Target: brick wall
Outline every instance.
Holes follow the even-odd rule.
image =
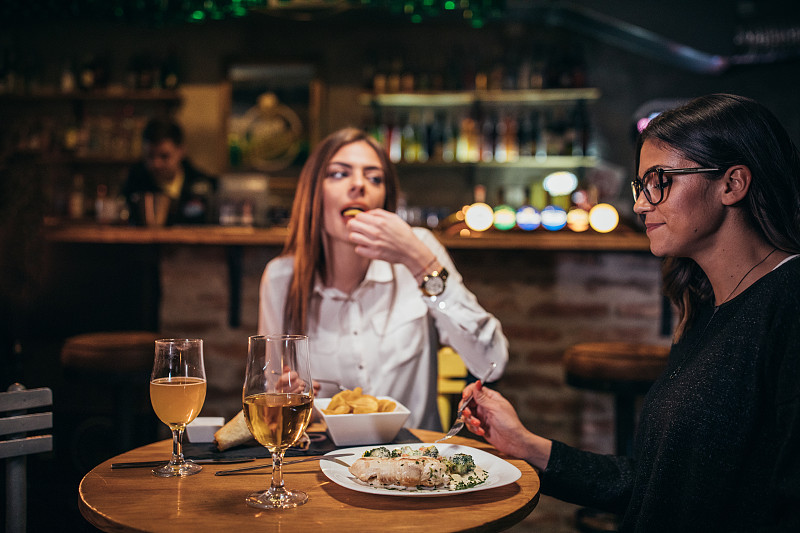
[[[576,390],[564,384],[561,356],[567,347],[577,342],[615,340],[669,344],[669,339],[659,335],[661,300],[659,289],[660,261],[647,253],[609,253],[454,250],[453,257],[467,284],[485,308],[499,317],[510,344],[510,360],[504,377],[495,385],[516,406],[524,425],[540,434],[597,452],[613,452],[613,407],[610,395]],[[163,250],[161,266],[163,293],[161,308],[162,333],[171,335],[197,337],[206,339],[206,366],[209,388],[203,415],[231,417],[240,407],[247,337],[256,332],[258,283],[265,263],[277,253],[276,249],[245,248],[243,258],[241,325],[235,329],[228,326],[228,275],[225,249],[212,247],[174,247]],[[544,497],[534,513],[514,530],[572,531],[571,518],[576,507]]]

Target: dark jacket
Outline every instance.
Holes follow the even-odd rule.
[[[185,177],[178,202],[171,202],[166,225],[199,224],[205,224],[214,222],[214,197],[218,186],[216,178],[201,171],[192,165],[188,159],[183,159],[182,165]],[[145,192],[162,192],[151,173],[147,169],[142,161],[132,166],[122,190],[122,194],[125,198],[130,212],[130,223],[136,225],[144,225],[143,204]]]

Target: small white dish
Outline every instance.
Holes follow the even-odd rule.
[[[214,441],[214,435],[224,424],[226,420],[222,417],[199,417],[186,426],[186,431],[190,442],[195,443],[209,443]]]
[[[387,412],[360,414],[346,414],[328,415],[323,412],[330,402],[332,398],[315,398],[314,407],[327,426],[328,432],[335,445],[342,446],[381,444],[392,442],[410,415],[410,411],[396,400],[389,397],[382,396],[377,399],[389,399],[396,403],[395,411]]]

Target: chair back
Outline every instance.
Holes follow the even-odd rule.
[[[28,413],[29,410],[52,406],[52,390],[47,388],[28,389],[17,383],[10,386],[7,392],[0,393],[0,458],[5,459],[6,465],[6,517],[5,532],[10,533],[20,533],[25,531],[27,526],[27,492],[26,455],[52,451],[52,434],[39,434],[30,436],[26,433],[52,429],[52,412],[42,412]]]

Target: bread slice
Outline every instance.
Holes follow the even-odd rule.
[[[223,451],[233,447],[248,443],[257,444],[246,424],[243,411],[238,411],[240,412],[214,434],[214,441],[219,451]]]
[[[251,445],[259,445],[247,426],[242,410],[237,415],[217,431],[214,435],[214,441],[219,451],[224,451],[233,447],[246,444]],[[310,446],[310,437],[305,432],[293,446],[302,450],[307,450]]]

